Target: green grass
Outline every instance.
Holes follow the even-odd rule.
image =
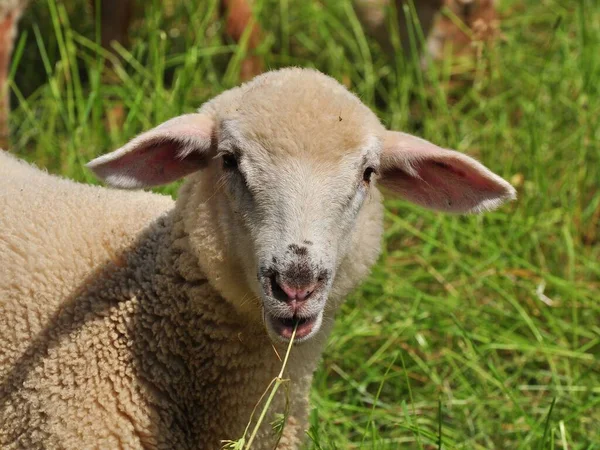
[[[493,49],[485,49],[466,86],[451,92],[444,87],[454,65],[447,62],[423,72],[399,56],[391,60],[363,33],[348,3],[332,0],[294,2],[256,1],[266,37],[260,49],[270,68],[292,65],[315,67],[345,82],[373,107],[388,126],[410,132],[476,156],[496,172],[517,184],[520,200],[486,216],[454,217],[428,212],[398,200],[387,200],[385,251],[368,281],[351,297],[342,311],[314,381],[309,448],[422,449],[600,449],[600,18],[600,4],[590,0],[501,1],[503,40]],[[214,95],[237,84],[237,72],[244,49],[221,40],[219,23],[212,19],[216,1],[180,0],[165,13],[156,0],[131,32],[133,47],[119,50],[116,85],[103,82],[102,63],[107,54],[98,49],[90,17],[83,13],[84,2],[39,1],[24,18],[12,72],[13,114],[11,120],[14,152],[54,172],[95,183],[82,163],[119,146],[139,132],[182,112],[189,112]],[[107,133],[104,116],[115,104],[124,104],[127,114],[123,127]]]

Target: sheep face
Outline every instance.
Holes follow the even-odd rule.
[[[359,218],[365,203],[371,201],[381,152],[381,140],[363,129],[354,129],[353,146],[348,147],[348,128],[336,133],[334,126],[327,137],[328,145],[338,151],[330,151],[327,158],[322,157],[328,150],[317,140],[308,140],[303,136],[280,140],[282,134],[290,138],[293,130],[274,129],[273,135],[256,139],[256,125],[238,112],[238,116],[221,121],[217,151],[222,193],[228,210],[221,218],[237,242],[232,249],[242,263],[247,282],[262,300],[263,319],[270,336],[277,340],[289,340],[297,323],[296,342],[304,342],[319,331],[330,292],[334,286],[338,269],[350,252],[353,233],[360,233]],[[379,248],[379,236],[375,236],[373,246],[375,251],[363,251],[359,259],[369,259],[365,266],[371,265]],[[318,122],[332,119],[316,116]]]
[[[273,341],[288,341],[296,327],[296,342],[305,342],[327,326],[342,298],[365,277],[379,252],[382,224],[382,207],[378,185],[424,207],[451,212],[479,212],[492,209],[516,195],[508,183],[468,156],[440,147],[410,135],[385,130],[374,115],[361,101],[333,79],[311,70],[287,69],[268,73],[239,88],[225,92],[203,106],[198,113],[177,117],[138,137],[119,150],[94,160],[88,166],[109,183],[122,188],[143,187],[165,183],[193,173],[180,193],[180,205],[193,251],[207,277],[228,301],[251,322],[264,324]]]

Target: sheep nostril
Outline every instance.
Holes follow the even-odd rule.
[[[289,302],[296,301],[301,302],[307,300],[317,287],[317,283],[311,283],[311,284],[299,287],[288,284],[280,280],[279,276],[276,274],[270,275],[270,283],[271,295],[276,299],[283,302]]]
[[[271,295],[278,300],[286,302],[290,299],[288,299],[288,295],[286,293],[281,287],[277,280],[277,276],[278,275],[274,274],[270,276],[270,279]]]
[[[305,301],[312,293],[315,289],[316,284],[305,285],[307,286],[298,287],[292,286],[285,283],[279,283],[280,289],[285,293],[286,297],[286,301]]]
[[[302,289],[297,291],[297,298],[298,300],[303,301],[307,299],[315,290],[316,284],[314,284]]]

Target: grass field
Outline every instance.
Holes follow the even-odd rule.
[[[369,280],[351,297],[343,309],[314,382],[309,448],[424,449],[600,449],[600,50],[600,3],[590,0],[500,1],[503,38],[494,49],[485,49],[460,89],[447,89],[449,76],[469,69],[459,61],[449,61],[422,71],[400,56],[391,60],[363,33],[348,1],[318,1],[256,0],[266,38],[260,50],[270,68],[292,65],[315,67],[347,84],[374,108],[387,126],[416,134],[475,156],[518,187],[519,200],[485,216],[454,217],[428,212],[398,200],[387,200],[385,249]],[[95,182],[82,165],[95,156],[121,145],[135,134],[179,113],[192,111],[209,98],[237,83],[238,65],[246,50],[223,42],[218,24],[212,18],[217,2],[189,0],[168,3],[167,11],[155,0],[131,32],[132,48],[122,50],[112,84],[102,74],[103,59],[85,3],[41,0],[24,17],[12,71],[13,113],[11,121],[13,151],[50,171],[88,182]],[[107,132],[105,115],[116,105],[125,105],[124,125]]]

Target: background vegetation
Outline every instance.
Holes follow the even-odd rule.
[[[270,68],[292,65],[315,67],[345,83],[375,109],[385,123],[475,156],[517,186],[520,200],[482,217],[454,217],[428,212],[398,200],[387,200],[385,250],[370,279],[349,299],[341,314],[314,383],[309,448],[527,449],[600,449],[600,192],[600,4],[592,0],[500,1],[502,38],[494,48],[485,48],[475,63],[447,60],[424,71],[400,54],[390,59],[363,33],[348,1],[328,0],[256,0],[258,16],[266,35],[260,50]],[[86,182],[95,182],[82,165],[95,156],[119,146],[139,132],[182,112],[189,112],[214,95],[238,83],[237,74],[245,49],[222,40],[219,21],[215,20],[216,1],[150,1],[131,31],[132,47],[118,49],[118,59],[99,49],[92,20],[83,1],[39,0],[27,13],[22,23],[11,76],[14,113],[11,118],[13,151],[47,169]],[[103,75],[104,58],[118,64],[110,76]],[[450,89],[449,79],[467,80]],[[114,114],[124,109],[123,124]]]

